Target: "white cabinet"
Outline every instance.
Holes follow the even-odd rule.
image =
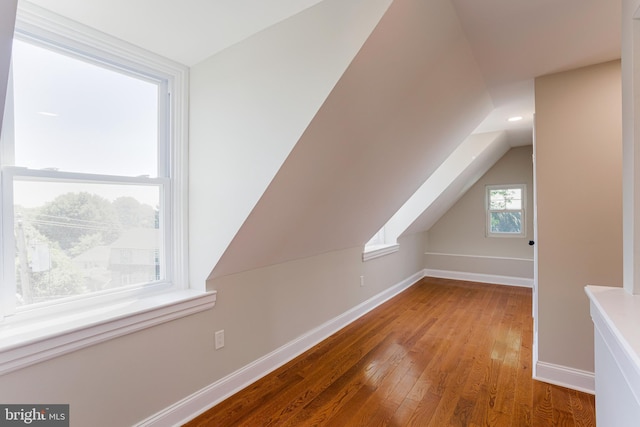
[[[586,292],[591,301],[590,312],[594,323],[595,345],[595,370],[596,416],[597,425],[604,427],[640,427],[640,296],[632,296],[620,288],[593,286],[587,286]]]

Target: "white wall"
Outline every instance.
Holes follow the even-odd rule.
[[[629,293],[640,294],[640,187],[637,177],[640,171],[640,99],[637,95],[640,78],[640,22],[636,19],[640,5],[640,0],[622,0],[622,59],[622,85],[624,89],[622,93],[623,157],[623,220],[624,232],[623,236],[624,254],[624,287]]]
[[[13,35],[17,3],[17,0],[8,0],[0,3],[0,130],[2,129],[2,125],[8,77],[13,39]]]

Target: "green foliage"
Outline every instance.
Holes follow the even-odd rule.
[[[97,195],[85,192],[67,193],[59,196],[41,208],[35,220],[35,227],[50,240],[58,243],[63,250],[68,250],[78,244],[85,235],[99,234],[103,245],[117,240],[120,230],[115,209],[109,201]]]
[[[506,189],[494,189],[490,190],[490,210],[520,209],[522,199],[521,190],[517,188],[512,188]]]
[[[69,256],[73,257],[77,256],[86,251],[94,247],[99,246],[103,244],[103,240],[102,233],[97,233],[82,235],[75,244],[66,251]]]
[[[120,237],[122,231],[129,228],[157,228],[158,211],[130,197],[121,197],[112,202],[100,196],[85,192],[63,194],[38,208],[25,208],[15,205],[16,229],[16,239],[22,239],[18,246],[25,252],[29,252],[29,245],[38,245],[44,247],[51,264],[43,268],[33,268],[33,260],[29,258],[29,266],[21,265],[20,253],[16,259],[17,293],[23,297],[23,304],[35,303],[85,293],[96,289],[95,280],[102,281],[101,288],[107,283],[105,277],[83,277],[89,273],[80,271],[74,263],[74,258],[94,248],[109,245]],[[25,293],[22,268],[29,270],[24,280],[29,286]]]
[[[491,233],[521,233],[522,227],[521,212],[491,212]]]
[[[51,269],[47,271],[35,272],[31,272],[31,280],[32,294],[34,302],[41,300],[48,300],[68,296],[77,295],[85,292],[81,275],[73,265],[70,258],[63,251],[55,247],[51,247]]]
[[[142,204],[134,198],[130,197],[120,197],[113,201],[112,205],[116,213],[117,219],[121,227],[125,229],[128,228],[140,227],[145,228],[158,228],[155,226],[156,220],[155,220],[157,211],[147,205]]]
[[[26,301],[22,298],[23,303],[32,303],[61,297],[81,294],[85,291],[80,274],[74,267],[69,256],[61,249],[57,243],[49,240],[34,227],[33,219],[37,214],[37,210],[27,210],[17,207],[16,216],[20,223],[22,234],[15,237],[24,239],[24,245],[28,242],[38,242],[47,245],[52,268],[39,272],[28,271],[29,291],[31,295],[31,301]],[[17,294],[24,296],[25,292],[21,271],[22,266],[17,261],[16,266]]]
[[[519,188],[498,188],[489,190],[490,227],[490,232],[495,233],[522,233],[522,213],[520,210],[522,206],[522,190]]]

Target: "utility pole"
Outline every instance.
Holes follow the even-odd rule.
[[[16,238],[16,242],[18,253],[20,269],[20,273],[22,296],[25,304],[29,304],[32,303],[32,299],[31,290],[29,268],[23,225],[22,220],[18,220],[17,223]]]

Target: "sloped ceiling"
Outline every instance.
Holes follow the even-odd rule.
[[[495,110],[485,121],[478,132],[486,132],[513,128],[504,122],[508,116],[523,115],[526,119],[515,127],[520,128],[526,124],[531,131],[534,108],[533,100],[533,79],[538,76],[553,73],[620,58],[621,48],[621,2],[617,0],[545,0],[523,1],[487,0],[452,0],[483,74],[494,104]]]
[[[433,202],[428,204],[420,214],[408,227],[403,230],[401,235],[407,235],[423,231],[428,230],[490,169],[511,148],[507,140],[507,134],[504,131],[500,132],[476,134],[471,135],[468,140],[482,140],[488,137],[491,139],[491,144],[481,151],[471,164],[455,177],[455,178],[447,187]]]
[[[323,0],[120,0],[30,0],[28,1],[59,14],[186,65],[191,66],[228,47],[254,34],[318,3]]]
[[[484,77],[496,110],[484,122],[478,132],[484,132],[527,127],[531,131],[533,110],[533,78],[541,75],[620,58],[620,34],[621,2],[617,0],[546,0],[524,1],[490,0],[449,0],[454,6]],[[43,7],[189,66],[193,65],[238,42],[318,3],[323,0],[38,0],[29,0]],[[514,115],[525,115],[525,121],[518,124],[506,124],[504,118]]]
[[[451,3],[447,0],[431,1],[395,0],[312,121],[213,271],[211,278],[338,249],[361,245],[393,214],[482,120],[491,110],[491,103],[482,78]]]
[[[454,151],[394,215],[385,225],[385,238],[394,241],[401,235],[411,234],[427,230],[483,175],[511,148],[505,131],[473,134],[467,138]]]
[[[331,93],[235,237],[212,276],[224,274],[364,243],[403,203],[470,132],[505,131],[511,145],[529,144],[533,117],[533,78],[540,75],[620,58],[620,2],[615,0],[542,0],[534,1],[472,0],[395,0],[375,31]],[[43,7],[190,66],[293,15],[328,0],[32,0]],[[517,124],[507,124],[506,117],[518,114],[526,118]]]
[[[275,176],[310,123],[388,8],[392,0],[327,0],[228,48],[191,68],[189,167],[189,210],[191,279],[200,283],[204,282]]]
[[[567,70],[620,57],[621,23],[621,2],[617,0],[539,0],[533,1],[475,0],[452,0],[479,63],[496,104],[500,104],[502,94],[500,88],[512,83],[538,76]]]

